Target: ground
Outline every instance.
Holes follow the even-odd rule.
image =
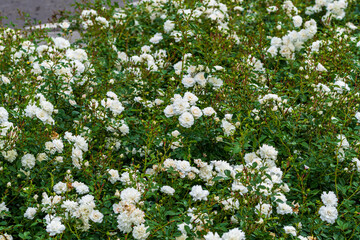
[[[73,10],[74,8],[71,4],[74,4],[75,0],[0,0],[0,16],[9,18],[7,19],[2,19],[2,24],[8,24],[12,22],[18,26],[22,27],[25,21],[21,19],[19,15],[18,10],[22,12],[29,13],[30,19],[44,23],[49,22],[52,16],[61,10]],[[112,0],[114,2],[118,2],[120,6],[124,4],[122,0]]]

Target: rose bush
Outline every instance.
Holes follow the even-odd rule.
[[[3,27],[0,36],[0,239],[223,239],[356,239],[360,234],[359,184],[360,164],[359,156],[360,136],[359,84],[360,60],[359,4],[352,0],[297,1],[267,0],[207,0],[199,1],[177,0],[146,0],[120,7],[100,1],[76,3],[77,11],[59,19],[62,30],[58,37],[48,38],[44,28],[26,32]],[[76,30],[81,37],[73,43],[66,39]]]

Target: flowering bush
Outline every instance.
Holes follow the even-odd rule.
[[[146,0],[120,8],[100,1],[77,4],[78,11],[60,19],[62,31],[56,38],[48,38],[44,29],[23,32],[7,28],[0,30],[0,239],[203,239],[207,240],[278,239],[353,239],[360,235],[359,195],[360,189],[360,128],[359,89],[360,55],[359,6],[356,1],[348,0],[285,1],[281,0],[210,0],[197,1],[177,0]],[[80,32],[80,38],[73,43],[66,39],[75,31]]]

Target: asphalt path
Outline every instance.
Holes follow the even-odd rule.
[[[61,11],[73,11],[74,7],[70,5],[74,4],[75,0],[0,0],[0,24],[6,25],[12,22],[18,27],[22,28],[24,25],[24,21],[19,14],[19,11],[29,14],[30,18],[29,19],[34,26],[34,23],[38,24],[40,20],[42,24],[50,22],[53,16],[54,16]],[[112,0],[112,2],[118,2],[120,7],[124,5],[122,0]],[[2,18],[7,17],[8,19]]]

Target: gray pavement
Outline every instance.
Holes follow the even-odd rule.
[[[75,0],[0,0],[0,17],[5,16],[9,19],[2,19],[2,24],[6,25],[12,22],[17,26],[21,28],[24,24],[24,20],[21,19],[18,13],[18,10],[29,14],[31,21],[41,21],[41,23],[46,23],[50,21],[52,17],[58,13],[63,10],[69,11],[73,11],[75,9],[70,5],[74,4]],[[123,0],[112,0],[112,2],[118,2],[119,6],[123,6]]]

